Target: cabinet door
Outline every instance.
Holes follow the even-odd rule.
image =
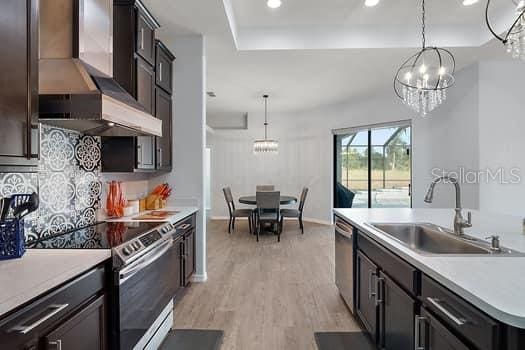
[[[376,302],[377,298],[377,289],[378,267],[372,262],[360,251],[357,252],[357,295],[356,310],[359,317],[366,329],[370,334],[374,341],[377,341],[377,330],[378,310]]]
[[[154,27],[147,18],[145,13],[144,13],[139,9],[137,9],[137,24],[136,47],[136,52],[143,58],[152,65],[154,64],[154,40],[155,32]]]
[[[188,285],[193,274],[195,270],[195,232],[194,230],[185,236],[184,247],[185,247],[184,252],[184,269],[185,285]]]
[[[420,316],[416,317],[416,343],[417,349],[442,350],[467,350],[470,348],[453,334],[438,320],[431,315],[427,310],[423,308]]]
[[[162,137],[156,137],[157,149],[157,169],[162,170],[171,170],[172,166],[172,101],[171,96],[159,88],[156,88],[156,95],[155,99],[156,111],[156,117],[162,120]]]
[[[168,93],[171,94],[172,92],[172,77],[173,73],[172,68],[172,57],[164,48],[162,44],[158,43],[156,46],[156,68],[155,66],[156,74],[156,84]]]
[[[383,349],[391,350],[404,349],[414,349],[414,319],[416,303],[409,294],[408,294],[386,275],[381,271],[379,275],[378,284],[378,303],[380,306],[379,341]]]
[[[106,318],[105,295],[100,297],[74,315],[45,337],[46,349],[69,350],[69,349],[82,350],[102,350],[107,348],[107,333]]]
[[[142,59],[138,57],[136,59],[136,67],[137,71],[136,76],[136,98],[139,103],[143,106],[148,113],[153,114],[154,112],[154,72],[152,66]]]
[[[176,249],[177,257],[177,261],[176,263],[174,279],[178,284],[177,293],[180,289],[184,284],[184,277],[183,279],[184,271],[183,255],[184,253],[184,239],[181,237],[174,242],[174,245]]]
[[[136,168],[141,169],[151,170],[155,169],[155,137],[151,136],[137,136],[136,141],[137,165]]]
[[[38,13],[37,0],[1,0],[0,5],[0,22],[2,26],[0,33],[0,39],[5,49],[0,56],[0,65],[2,69],[0,84],[0,141],[0,165],[13,166],[35,165],[38,152],[39,135],[37,126],[38,120],[38,27],[37,23]]]

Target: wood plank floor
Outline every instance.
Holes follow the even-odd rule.
[[[208,226],[208,281],[204,283],[194,283],[175,309],[175,328],[220,329],[225,331],[222,350],[295,349],[316,349],[314,331],[354,331],[360,329],[339,295],[334,282],[334,236],[332,227],[309,223],[305,223],[305,234],[301,235],[296,222],[287,222],[279,244],[273,235],[262,236],[258,244],[254,236],[248,234],[247,221],[239,222],[235,233],[227,235],[227,221],[209,221]]]

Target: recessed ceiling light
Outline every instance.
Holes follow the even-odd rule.
[[[370,7],[376,6],[379,2],[379,0],[365,0],[365,6]]]
[[[480,0],[463,0],[463,5],[465,6],[469,6],[474,4],[478,2]]]
[[[268,0],[267,2],[267,6],[270,8],[274,9],[278,8],[282,5],[282,1],[280,0]]]

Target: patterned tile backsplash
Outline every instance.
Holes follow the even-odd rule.
[[[26,239],[30,240],[94,223],[96,219],[96,212],[100,205],[102,190],[102,182],[100,174],[101,147],[100,138],[80,134],[74,131],[66,130],[43,125],[41,130],[41,146],[38,173],[0,173],[0,197],[9,196],[13,194],[38,192],[40,197],[40,205],[39,210],[25,218]]]

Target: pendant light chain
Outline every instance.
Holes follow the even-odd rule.
[[[425,4],[425,0],[422,0],[422,48],[425,49],[426,47],[426,31],[425,33],[426,27],[426,18]]]
[[[265,130],[265,140],[267,140],[267,129],[268,125],[267,116],[268,115],[267,110],[267,105],[268,95],[266,95],[264,96],[265,100],[265,124],[264,122]]]

